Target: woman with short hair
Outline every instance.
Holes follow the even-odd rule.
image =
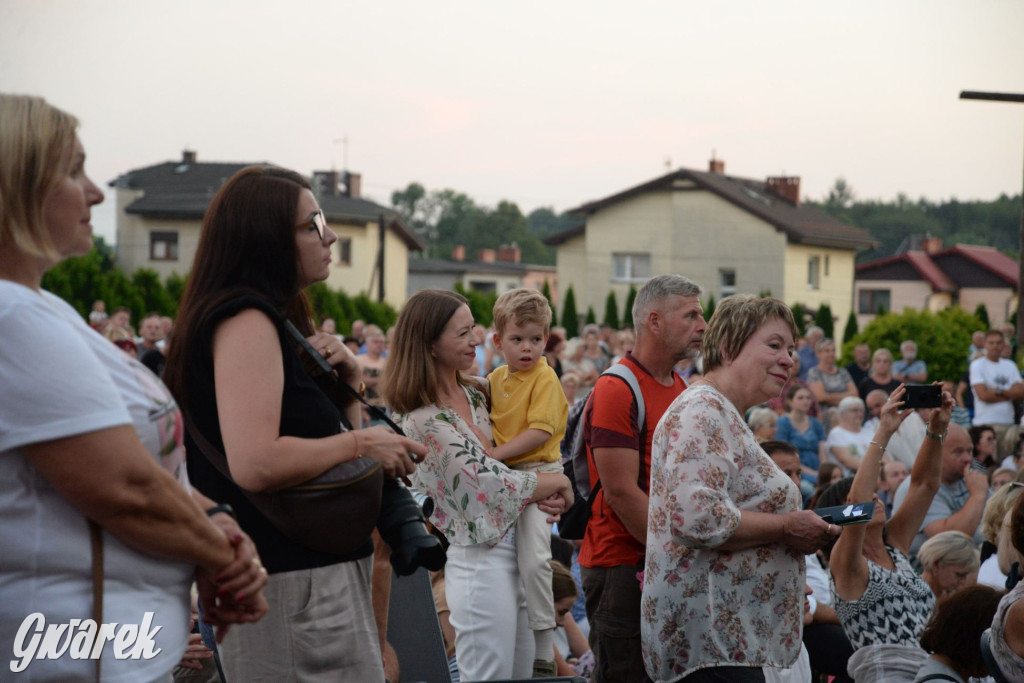
[[[865,404],[859,397],[846,397],[840,401],[836,414],[837,422],[829,431],[825,446],[830,459],[842,468],[844,476],[852,476],[857,470],[869,446],[874,432],[864,428]]]
[[[918,552],[917,558],[923,569],[922,577],[931,588],[937,599],[942,600],[966,585],[975,585],[980,564],[978,554],[971,538],[962,532],[956,531],[946,531],[935,535],[924,542]]]

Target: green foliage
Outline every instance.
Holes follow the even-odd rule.
[[[588,325],[592,324],[596,324],[596,315],[592,307],[588,306],[585,319],[585,324]]]
[[[551,327],[554,327],[558,325],[556,308],[553,301],[548,280],[546,277],[543,283],[541,292],[548,302],[551,312],[552,317],[551,320]]]
[[[133,273],[131,280],[132,285],[143,302],[143,314],[153,311],[161,313],[177,309],[176,303],[171,297],[158,275],[153,269],[141,268]]]
[[[991,325],[986,306],[983,302],[979,302],[974,311],[974,317],[977,318],[981,325],[980,329],[986,330],[990,329]]]
[[[177,316],[178,309],[187,283],[187,278],[180,275],[175,272],[169,276],[165,282],[165,286],[168,294],[173,305],[172,311],[167,314],[173,318]]]
[[[793,315],[799,336],[805,336],[807,324],[804,306],[800,303],[795,303],[790,307]]]
[[[633,319],[633,309],[637,293],[637,289],[631,285],[627,296],[623,312],[623,327],[635,328],[635,323]]]
[[[570,284],[566,292],[561,318],[562,326],[566,328],[566,333],[568,340],[579,336],[579,325],[576,299],[572,285]]]
[[[713,293],[709,294],[707,300],[703,306],[704,319],[709,322],[714,313],[716,306],[716,301]]]
[[[493,308],[498,296],[496,293],[485,294],[481,292],[465,289],[461,284],[457,283],[454,290],[468,299],[469,306],[476,323],[485,327],[490,327],[493,322]]]
[[[814,319],[814,324],[822,329],[826,338],[834,338],[834,318],[829,304],[826,303],[819,306]]]
[[[603,322],[608,325],[614,330],[620,329],[620,324],[617,303],[615,296],[614,291],[610,291],[606,300],[605,314]]]
[[[856,314],[851,310],[848,316],[844,330],[842,341],[843,344],[845,344],[856,336],[859,330]]]
[[[899,358],[899,344],[908,338],[918,343],[919,357],[928,365],[928,381],[949,379],[956,382],[966,369],[966,350],[970,344],[971,333],[979,327],[979,321],[958,306],[937,312],[907,310],[899,314],[892,313],[876,318],[851,339],[843,344],[843,358],[852,358],[854,345],[865,342],[873,349],[886,348],[893,352],[894,357]]]

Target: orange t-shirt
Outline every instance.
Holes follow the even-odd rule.
[[[622,362],[628,365],[637,378],[645,404],[645,428],[637,432],[637,412],[630,387],[619,377],[602,376],[598,379],[592,392],[593,398],[584,412],[582,429],[586,442],[591,487],[595,485],[599,477],[593,458],[592,448],[626,448],[643,453],[643,465],[638,483],[646,494],[649,490],[652,437],[660,418],[679,394],[686,389],[686,383],[674,372],[672,386],[665,387],[658,382],[629,354]],[[642,564],[645,552],[644,545],[632,536],[606,501],[603,485],[593,500],[592,512],[579,553],[579,564],[588,567],[608,567]]]

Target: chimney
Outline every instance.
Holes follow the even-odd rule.
[[[514,243],[510,245],[503,245],[498,248],[497,255],[497,259],[499,262],[520,263],[521,257],[521,249]]]
[[[461,262],[465,260],[465,245],[457,245],[453,248],[451,256],[452,260]]]
[[[314,193],[317,197],[326,196],[337,196],[339,193],[339,173],[335,170],[329,171],[313,171],[313,187]]]
[[[196,163],[197,153],[193,150],[184,149],[182,153],[182,164],[192,164]]]
[[[361,174],[344,171],[344,180],[346,187],[346,196],[353,198],[357,198],[361,197]]]
[[[943,243],[941,238],[937,237],[928,236],[921,239],[921,250],[928,254],[934,254],[942,250]]]
[[[724,160],[720,160],[713,157],[709,162],[709,173],[722,174],[724,175],[725,171],[725,164]]]
[[[490,263],[495,263],[495,249],[486,248],[478,251],[477,259],[479,262]]]
[[[796,206],[800,205],[800,176],[775,176],[766,178],[766,189],[770,191],[778,196],[787,200]]]

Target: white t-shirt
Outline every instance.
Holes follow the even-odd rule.
[[[855,473],[843,465],[831,451],[832,447],[846,447],[855,458],[863,458],[873,437],[874,432],[864,428],[857,432],[851,432],[840,426],[835,426],[830,431],[826,441],[826,450],[829,460],[840,466],[844,477],[851,476]]]
[[[1014,411],[1012,402],[1008,400],[991,403],[980,400],[973,387],[981,383],[992,390],[1008,391],[1014,384],[1021,382],[1021,374],[1016,365],[1008,359],[1001,358],[996,362],[992,362],[985,356],[970,362],[969,380],[974,396],[974,425],[1005,425],[1014,423]]]
[[[41,611],[48,625],[93,618],[91,546],[87,522],[27,461],[20,450],[22,446],[132,424],[150,454],[189,491],[185,469],[181,414],[166,388],[146,368],[89,328],[73,308],[55,296],[0,279],[0,451],[0,651],[5,652],[0,670],[8,671],[17,632],[28,615]],[[143,624],[145,612],[154,612],[149,632],[161,627],[152,640],[162,651],[151,660],[115,660],[113,642],[103,647],[103,681],[145,681],[166,678],[185,650],[190,616],[189,593],[193,570],[188,564],[135,551],[105,532],[103,623]],[[55,660],[33,660],[22,674],[28,680],[92,679],[95,662],[73,659],[66,654]]]

